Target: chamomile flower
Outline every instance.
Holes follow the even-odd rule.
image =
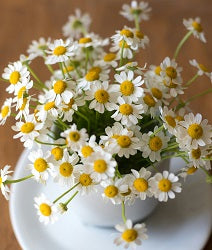
[[[150,189],[149,181],[150,175],[151,177],[151,172],[146,170],[145,168],[141,168],[139,172],[133,169],[131,169],[132,173],[131,175],[131,179],[129,181],[129,187],[135,195],[139,197],[141,200],[145,200],[147,196],[148,197],[152,197],[153,194],[152,193]]]
[[[133,102],[137,102],[139,97],[141,97],[143,94],[143,88],[141,88],[141,85],[145,82],[143,81],[141,76],[137,76],[134,80],[134,72],[132,71],[128,71],[128,73],[127,73],[123,71],[119,73],[121,74],[115,74],[114,79],[115,77],[116,82],[120,83],[119,85],[115,84],[114,87],[115,87],[117,92],[121,92],[121,95],[125,97],[125,99],[130,101]]]
[[[78,154],[74,153],[71,155],[69,155],[69,153],[66,149],[63,153],[63,158],[55,163],[51,165],[51,170],[54,181],[58,183],[63,186],[66,186],[71,187],[74,183],[74,174],[75,168],[79,167],[78,166],[77,164],[79,160]]]
[[[14,134],[13,138],[20,138],[20,141],[24,143],[24,146],[28,148],[32,148],[34,139],[38,136],[39,136],[39,131],[43,126],[43,124],[41,123],[37,123],[33,114],[32,115],[28,115],[25,122],[19,121],[21,122],[16,122],[16,125],[11,127],[13,128],[12,129],[17,132],[19,133],[15,135]]]
[[[82,159],[82,161],[86,166],[87,167],[88,166],[92,172],[91,175],[95,180],[96,182],[100,182],[102,180],[106,180],[106,179],[114,177],[115,171],[115,167],[117,166],[117,162],[113,159],[112,154],[109,153],[101,149],[100,149],[97,151],[92,153],[89,158]]]
[[[18,112],[15,118],[17,120],[22,119],[23,115],[26,120],[29,114],[29,108],[31,96],[27,96],[29,97],[23,97],[22,101],[18,101],[18,99],[14,99],[17,101],[16,106],[16,111],[18,111]],[[13,101],[14,103],[14,100]]]
[[[176,116],[174,112],[171,110],[169,110],[167,106],[164,106],[163,110],[162,108],[160,109],[161,113],[161,118],[164,122],[163,124],[166,129],[172,134],[174,134],[177,123],[175,117]]]
[[[49,166],[50,168],[49,162],[51,154],[50,151],[46,151],[45,153],[40,149],[36,150],[38,151],[34,151],[30,152],[28,158],[32,163],[28,164],[26,168],[31,171],[31,172],[33,175],[33,179],[40,183],[45,184],[49,177]]]
[[[140,97],[139,104],[140,102],[143,108],[143,112],[145,113],[149,113],[153,118],[157,115],[159,107],[161,106],[161,102],[160,100],[155,98],[149,93],[148,94],[148,90],[146,91],[145,89],[146,94],[141,98]]]
[[[64,41],[61,39],[57,39],[59,40],[55,40],[54,42],[49,44],[49,47],[48,45],[49,50],[45,50],[48,55],[45,62],[47,64],[55,64],[61,62],[66,62],[71,57],[75,55],[75,52],[77,48],[77,45],[69,40]]]
[[[50,43],[50,38],[47,39],[47,40],[42,37],[40,37],[38,41],[34,40],[32,42],[29,47],[27,51],[29,55],[29,57],[31,60],[36,58],[37,57],[44,57],[45,55],[45,51],[48,47]]]
[[[151,190],[154,194],[155,198],[157,198],[160,202],[165,201],[163,202],[167,202],[168,198],[173,199],[175,198],[175,193],[173,192],[180,193],[182,189],[181,187],[181,183],[177,181],[180,179],[172,173],[170,173],[167,171],[163,171],[163,173],[157,173],[151,178],[149,182],[151,189]]]
[[[114,240],[114,243],[118,246],[122,244],[124,244],[124,248],[130,248],[135,250],[137,245],[141,245],[142,243],[141,239],[142,240],[146,240],[148,237],[146,233],[147,231],[146,227],[144,223],[140,224],[133,225],[131,220],[127,220],[125,224],[119,224],[115,226],[116,230],[120,232],[122,234]]]
[[[212,83],[212,72],[210,72],[206,66],[200,63],[199,63],[194,59],[189,61],[191,65],[197,68],[198,69],[197,73],[199,76],[204,75],[206,75],[211,81]]]
[[[131,29],[125,26],[122,30],[118,31],[116,31],[116,34],[111,37],[112,41],[116,44],[117,44],[122,41],[122,42],[127,44],[131,49],[131,46],[133,46],[134,37],[134,33],[131,30]]]
[[[101,61],[100,59],[99,61],[99,65],[104,66],[113,66],[111,67],[116,68],[118,64],[117,62],[117,58],[118,59],[116,54],[114,53],[107,53],[103,54]]]
[[[114,205],[118,204],[122,204],[121,203],[123,199],[123,195],[122,197],[121,193],[124,193],[128,191],[128,185],[124,184],[123,183],[122,178],[118,179],[116,178],[115,180],[111,179],[107,179],[107,180],[101,182],[101,186],[104,187],[104,191],[102,194],[103,199],[107,202],[109,199]]]
[[[5,183],[5,181],[9,180],[10,178],[11,180],[11,176],[8,174],[12,174],[10,173],[14,172],[9,170],[10,166],[8,165],[7,165],[2,169],[0,169],[0,188],[2,193],[6,200],[9,200],[9,193],[10,191],[8,187]]]
[[[70,126],[70,128],[61,133],[61,136],[66,138],[67,143],[68,145],[71,149],[72,150],[76,151],[80,149],[81,145],[85,143],[88,139],[88,135],[85,128],[78,130],[76,124],[74,124]]]
[[[91,47],[99,46],[101,42],[100,41],[97,36],[93,33],[89,33],[91,34],[86,34],[86,36],[85,37],[81,37],[78,41],[78,44],[79,48],[84,48],[89,49]]]
[[[23,82],[19,83],[17,83],[15,91],[15,99],[14,97],[13,101],[18,104],[19,107],[23,105],[24,101],[24,98],[28,96],[28,91],[33,87],[33,83],[32,79],[30,82],[27,78],[27,80],[23,80]]]
[[[46,225],[49,223],[53,224],[58,218],[57,217],[57,207],[53,203],[48,200],[44,194],[42,194],[39,196],[34,198],[35,203],[34,205],[37,210],[37,215],[39,216],[39,220],[40,222],[45,224]]]
[[[85,31],[88,31],[91,21],[90,17],[87,13],[83,14],[81,13],[80,9],[76,9],[75,11],[75,15],[71,15],[68,17],[68,21],[63,27],[63,33],[65,37],[79,38],[81,34]]]
[[[206,159],[208,154],[207,147],[199,147],[196,149],[192,149],[188,152],[189,158],[192,163],[194,167],[198,168],[201,167],[205,167],[208,171],[211,167],[211,165],[209,160],[204,160],[204,158]]]
[[[139,22],[143,20],[145,20],[145,21],[149,19],[149,13],[151,10],[151,9],[148,2],[143,2],[142,0],[139,4],[137,1],[133,1],[132,0],[131,5],[125,4],[122,6],[122,11],[119,13],[122,15],[130,21],[134,21],[137,16]]]
[[[0,119],[0,125],[4,125],[8,117],[10,116],[11,112],[11,107],[13,102],[12,98],[7,98],[1,108]]]
[[[84,142],[84,145],[83,143],[78,151],[79,156],[84,157],[82,158],[86,158],[92,155],[92,154],[96,149],[98,146],[96,142],[96,137],[97,136],[93,135],[89,138],[89,141],[88,142]]]
[[[117,56],[120,60],[122,54],[123,59],[124,58],[131,59],[133,58],[133,51],[136,51],[136,48],[129,45],[123,40],[122,40],[117,43],[114,42],[112,47],[110,49],[111,52],[117,52]]]
[[[122,125],[124,125],[128,127],[132,125],[136,125],[138,123],[138,119],[142,119],[141,113],[142,115],[143,111],[143,105],[132,104],[132,102],[128,102],[123,99],[122,97],[118,97],[118,104],[120,105],[116,105],[115,110],[116,110],[114,114],[110,117],[114,118],[115,121],[121,121]]]
[[[51,118],[56,119],[58,115],[58,112],[56,108],[55,103],[54,101],[50,102],[47,101],[47,102],[41,105],[38,105],[37,107],[37,111],[36,115],[39,121],[44,122],[46,121],[44,120],[46,120],[48,116],[53,117]]]
[[[212,132],[211,131],[211,125],[206,124],[209,122],[206,119],[202,120],[202,115],[198,113],[195,117],[193,113],[188,114],[184,116],[184,121],[179,122],[179,125],[176,130],[176,140],[179,144],[180,148],[195,149],[199,148],[197,147],[199,146],[203,146],[210,145],[211,143]]]
[[[186,166],[187,167],[181,169],[181,172],[177,175],[180,177],[184,178],[184,182],[186,180],[187,176],[192,175],[199,169],[196,167],[195,168],[192,162],[190,163]]]
[[[161,151],[162,149],[167,147],[167,142],[171,139],[162,132],[164,131],[157,132],[159,133],[154,134],[158,129],[157,125],[154,129],[154,133],[151,131],[147,133],[149,134],[143,134],[142,137],[141,142],[142,156],[145,158],[149,157],[149,158],[151,162],[160,161],[161,159]]]
[[[28,79],[30,72],[28,71],[26,66],[22,65],[23,64],[19,61],[13,63],[8,65],[8,67],[4,69],[4,73],[2,75],[3,78],[7,80],[9,80],[10,85],[5,89],[9,92],[7,93],[11,93],[15,92],[16,87],[17,83],[23,82],[23,81]]]
[[[202,42],[206,43],[206,41],[205,37],[201,23],[201,19],[198,17],[194,18],[195,19],[191,18],[187,19],[189,20],[184,19],[183,22],[184,26],[188,29],[186,30],[193,31],[194,38],[195,36],[196,38],[201,40]]]
[[[108,80],[103,82],[97,81],[96,80],[95,85],[91,85],[90,90],[86,91],[85,94],[85,100],[87,100],[91,101],[89,105],[89,108],[97,111],[100,113],[104,113],[105,109],[109,111],[110,111],[114,110],[117,99],[119,94],[117,93],[115,87],[114,89],[114,85],[109,84]]]
[[[141,31],[134,29],[134,39],[133,41],[134,47],[138,48],[142,48],[145,49],[146,45],[150,44],[149,43],[149,39],[148,36],[142,33]]]
[[[122,66],[117,68],[116,67],[116,71],[126,71],[124,72],[132,71],[137,74],[139,75],[143,75],[143,70],[147,69],[146,68],[146,63],[143,67],[139,67],[137,62],[129,62],[131,61],[128,62]]]

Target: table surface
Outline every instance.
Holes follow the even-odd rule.
[[[0,64],[1,73],[8,63],[18,60],[20,54],[25,53],[26,49],[33,39],[37,39],[42,36],[46,37],[58,38],[62,37],[61,27],[66,22],[68,15],[74,12],[74,9],[78,7],[84,11],[89,12],[93,20],[92,25],[92,30],[104,37],[113,35],[116,29],[121,29],[125,24],[130,25],[118,13],[121,8],[122,4],[131,1],[115,0],[80,0],[76,1],[72,0],[21,0],[17,1],[11,0],[0,0],[1,7],[0,24],[0,31],[1,35],[0,44],[0,53],[1,57]],[[141,55],[139,59],[142,66],[146,62],[150,64],[158,65],[165,56],[172,56],[175,48],[179,41],[185,33],[185,29],[182,24],[182,18],[201,16],[208,43],[204,44],[196,39],[189,39],[178,59],[179,63],[183,65],[184,69],[184,76],[185,80],[189,79],[193,76],[195,71],[188,64],[188,60],[194,58],[206,65],[210,69],[212,69],[212,63],[211,59],[212,53],[212,31],[211,27],[212,23],[212,0],[177,0],[148,0],[153,9],[151,21],[143,23],[142,29],[149,37],[151,41],[150,46]],[[14,120],[9,120],[6,126],[0,128],[0,136],[1,140],[0,151],[0,167],[8,164],[14,167],[23,149],[22,144],[17,140],[12,139],[14,134],[10,127],[13,125]],[[20,248],[13,232],[9,216],[9,211],[8,204],[1,195],[0,198],[0,210],[1,214],[0,231],[1,250],[19,250]],[[192,102],[191,107],[195,113],[199,112],[212,123],[212,109],[211,94]],[[201,77],[186,93],[187,97],[211,87],[211,84],[206,77]],[[1,104],[7,96],[5,89],[5,84],[0,84],[0,96]],[[42,79],[46,77],[46,71],[39,69],[40,59],[33,66],[35,71],[39,71]],[[204,250],[212,249],[212,238],[210,238]]]

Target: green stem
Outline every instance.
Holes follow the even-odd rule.
[[[76,184],[65,192],[53,201],[54,204],[63,197],[71,191],[76,187],[78,187],[76,186],[80,184],[78,183]]]
[[[67,200],[64,204],[66,206],[70,203],[73,198],[80,192],[78,191],[77,191],[70,197],[71,198]]]
[[[35,141],[40,144],[46,145],[59,146],[64,146],[67,144],[58,144],[50,143],[39,141],[39,140],[35,138]]]
[[[54,71],[51,65],[46,64],[47,67],[50,72],[54,75]]]
[[[21,182],[25,180],[29,179],[35,175],[32,174],[30,175],[19,179],[13,180],[7,180],[3,183],[5,184],[9,184]]]
[[[180,146],[179,145],[177,142],[175,145],[169,146],[166,148],[162,149],[162,151],[169,151],[170,149],[174,149]]]
[[[36,81],[37,81],[42,88],[48,89],[45,85],[38,77],[32,69],[28,64],[26,64],[27,68]]]
[[[5,82],[9,83],[9,80],[5,79],[0,77],[0,80]]]
[[[139,22],[138,15],[134,15],[135,26],[137,31],[140,31],[140,27]]]
[[[62,73],[64,79],[65,79],[65,75],[63,69],[62,64],[63,63],[59,62],[59,66]]]
[[[70,127],[65,123],[63,122],[61,118],[58,117],[57,121],[66,129]]]
[[[194,75],[185,85],[186,86],[188,86],[195,81],[198,77],[199,76],[198,73]]]
[[[164,126],[163,124],[162,126],[160,126],[153,134],[152,133],[150,137],[153,137],[154,136],[162,130],[163,130]]]
[[[186,153],[178,153],[180,154],[170,155],[162,157],[162,160],[171,158],[175,157],[179,157],[186,156]]]
[[[174,59],[176,59],[178,55],[180,50],[189,37],[192,35],[193,31],[194,30],[192,30],[188,32],[183,38],[178,45],[174,54]]]
[[[124,222],[125,224],[127,220],[127,219],[125,215],[125,205],[123,200],[122,203],[122,218]]]
[[[207,94],[212,92],[212,88],[210,88],[204,91],[189,98],[188,99],[185,103],[185,106],[188,102],[189,103],[197,98],[201,96],[203,96]]]
[[[98,127],[98,123],[100,116],[100,114],[97,110],[96,113],[96,117],[95,126],[96,130]]]
[[[87,68],[89,59],[89,51],[87,47],[86,50],[86,55],[85,68],[85,72],[87,72]]]
[[[125,43],[124,39],[123,42],[121,50],[121,55],[119,67],[123,66],[123,53],[126,41]]]
[[[150,121],[142,125],[141,124],[141,129],[144,129],[150,125],[156,122],[155,120],[150,120]]]
[[[64,61],[63,64],[70,79],[72,79],[72,76],[69,74],[68,69]]]

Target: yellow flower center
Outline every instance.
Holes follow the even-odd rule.
[[[133,32],[129,31],[131,30],[126,29],[122,29],[120,32],[120,34],[125,36],[128,37],[133,38],[134,36]]]
[[[42,215],[46,216],[50,216],[52,212],[51,208],[48,204],[44,203],[42,203],[39,207],[39,209]]]
[[[119,138],[119,135],[118,134],[114,134],[112,137],[112,138],[117,139]]]
[[[172,186],[171,180],[170,182],[168,179],[164,179],[164,178],[160,180],[158,184],[158,188],[163,192],[167,192],[171,190]]]
[[[144,38],[144,34],[141,32],[137,30],[135,33],[135,36],[140,39],[143,39]]]
[[[177,76],[177,72],[175,68],[170,66],[171,67],[167,67],[166,70],[166,75],[172,79],[175,79]]]
[[[67,86],[66,82],[62,81],[63,80],[59,80],[57,81],[56,81],[53,87],[54,91],[56,94],[60,94],[64,92]]]
[[[92,70],[90,71],[86,74],[85,79],[90,82],[94,81],[99,79],[99,72],[95,71],[96,70]]]
[[[13,85],[17,84],[18,80],[19,81],[21,75],[20,74],[18,71],[15,71],[11,73],[10,76],[9,80],[11,84],[15,84]]]
[[[80,175],[79,181],[82,186],[88,186],[92,184],[92,180],[89,174],[86,174],[84,173]]]
[[[161,67],[159,66],[157,66],[154,71],[155,71],[155,74],[160,75],[161,69]]]
[[[97,67],[93,67],[89,70],[91,71],[94,71],[100,74],[102,70],[100,67],[96,66]]]
[[[122,238],[127,242],[131,242],[135,241],[138,236],[138,234],[136,230],[134,229],[129,229],[125,230],[122,234]]]
[[[64,74],[65,74],[74,70],[74,67],[70,65],[68,66],[67,66],[64,68],[63,69]]]
[[[119,47],[122,48],[124,45],[124,48],[130,48],[130,46],[123,40],[122,39],[119,43]]]
[[[101,103],[105,103],[108,102],[109,98],[109,96],[108,92],[102,89],[100,89],[96,91],[94,96],[97,101],[97,102]]]
[[[62,46],[59,46],[54,49],[53,54],[57,56],[64,55],[65,54],[67,50],[66,51],[66,47]]]
[[[205,72],[209,72],[210,71],[206,68],[208,67],[206,67],[202,64],[198,64],[201,70]]]
[[[35,160],[34,164],[34,168],[39,172],[43,172],[47,169],[48,165],[45,159],[41,158],[39,158]]]
[[[191,167],[189,167],[186,172],[189,176],[190,175],[197,171],[197,168],[193,166]]]
[[[63,108],[63,111],[69,111],[72,107],[74,103],[75,102],[73,98],[71,98],[68,104],[64,104],[66,105],[66,108]]]
[[[171,88],[176,88],[177,86],[177,84],[176,84],[171,81],[169,84],[164,80],[163,82],[166,87]]]
[[[117,143],[123,148],[128,148],[131,144],[131,138],[130,140],[129,136],[121,135],[123,136],[119,136],[117,139]]]
[[[143,97],[143,99],[145,104],[149,106],[150,107],[154,107],[156,103],[154,99],[151,95],[147,94]]]
[[[109,62],[113,61],[116,57],[116,54],[112,53],[109,53],[104,56],[104,60],[105,62]]]
[[[196,148],[198,149],[193,149],[191,152],[193,158],[195,159],[199,159],[201,155],[201,151],[200,148]]]
[[[105,160],[99,159],[100,160],[96,160],[94,163],[94,166],[93,167],[96,172],[100,173],[104,173],[106,171],[107,167],[107,162],[106,164]]]
[[[136,190],[140,192],[145,192],[148,188],[148,182],[143,178],[138,178],[134,181],[133,185]]]
[[[1,111],[2,118],[5,118],[8,114],[10,110],[9,106],[4,106]]]
[[[184,119],[182,116],[178,115],[176,117],[177,121],[183,121]]]
[[[21,127],[21,129],[20,129],[22,133],[26,133],[27,134],[33,131],[35,126],[32,122],[28,122],[24,123]]]
[[[197,139],[201,138],[202,134],[203,136],[203,131],[202,127],[198,124],[194,123],[195,124],[191,124],[188,128],[188,132],[189,136],[193,139]]]
[[[62,159],[63,155],[63,149],[60,148],[60,147],[56,147],[52,149],[51,152],[54,157],[55,160],[57,161]]]
[[[23,98],[23,103],[21,107],[18,109],[23,110],[24,110],[26,106],[28,98],[27,100],[27,98]]]
[[[164,117],[166,118],[165,119],[168,125],[174,128],[175,126],[176,128],[176,122],[174,118],[172,116],[168,115]]]
[[[82,37],[84,38],[80,38],[79,41],[80,44],[85,44],[93,41],[92,40],[90,37]]]
[[[70,140],[75,142],[79,141],[80,137],[80,136],[79,132],[75,131],[73,131],[69,133],[69,138]]]
[[[88,157],[94,152],[93,148],[87,145],[82,147],[81,152],[84,157]]]
[[[133,94],[134,90],[134,84],[130,81],[125,81],[121,83],[120,88],[121,93],[125,96],[131,96],[129,95]]]
[[[160,90],[157,88],[152,88],[151,90],[152,94],[155,98],[160,99],[162,98],[162,94],[161,90]]]
[[[65,162],[61,164],[59,168],[60,173],[63,177],[67,177],[71,176],[71,175],[73,171],[73,167],[69,162]]]
[[[115,197],[118,193],[118,188],[117,187],[113,185],[110,185],[106,187],[104,191],[104,193],[107,197],[111,198]]]
[[[121,114],[125,115],[129,115],[133,113],[133,107],[129,104],[122,104],[121,106],[120,104],[119,110]]]
[[[192,23],[193,28],[200,33],[201,31],[202,33],[203,29],[200,23],[199,23],[195,21]]]
[[[55,102],[53,101],[51,102],[49,102],[44,105],[44,110],[47,111],[55,107]]]
[[[163,144],[162,143],[162,139],[161,141],[160,137],[156,136],[152,138],[150,138],[149,142],[149,146],[151,150],[155,152],[160,150],[161,149]]]
[[[26,90],[26,87],[21,87],[23,88],[19,88],[21,89],[19,90],[17,95],[18,99],[21,99],[23,96]]]

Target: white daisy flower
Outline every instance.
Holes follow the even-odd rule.
[[[68,17],[68,21],[63,27],[63,35],[66,37],[79,38],[81,34],[85,31],[88,31],[91,21],[89,14],[85,13],[86,14],[82,14],[80,9],[76,9],[75,11],[75,15],[71,15]]]
[[[163,124],[165,129],[166,128],[169,132],[169,133],[173,134],[175,133],[175,129],[177,125],[177,121],[175,120],[176,114],[171,110],[169,110],[167,106],[164,106],[163,110],[162,107],[160,110],[161,114],[161,118],[164,122]]]
[[[75,168],[76,168],[80,165],[77,165],[79,158],[77,154],[75,153],[74,152],[71,156],[67,150],[66,149],[63,153],[63,158],[55,163],[51,165],[51,172],[55,183],[56,182],[60,184],[60,185],[65,186],[71,187],[74,183],[74,174]]]
[[[8,117],[10,116],[11,112],[11,107],[13,102],[12,98],[7,98],[1,108],[0,119],[0,125],[4,125]]]
[[[212,72],[209,71],[207,67],[200,63],[199,63],[194,59],[189,61],[191,65],[197,68],[198,70],[197,74],[200,76],[205,75],[208,77],[209,77],[209,78],[212,83]]]
[[[124,42],[133,49],[134,48],[133,44],[134,40],[134,34],[131,30],[131,29],[125,26],[124,29],[117,31],[116,30],[116,34],[111,37],[112,41],[116,44],[117,44],[122,41]]]
[[[91,171],[94,171],[91,174],[92,178],[94,178],[96,182],[100,182],[102,180],[106,180],[106,179],[114,177],[115,173],[115,167],[117,166],[117,162],[113,159],[112,154],[109,153],[105,151],[100,148],[99,151],[94,152],[87,158],[83,158],[82,161],[85,165],[89,167]]]
[[[9,170],[10,166],[8,165],[7,165],[2,169],[0,169],[0,188],[2,193],[6,200],[9,200],[9,193],[10,191],[7,185],[5,185],[5,181],[9,180],[10,178],[11,180],[11,176],[8,174],[12,174],[10,173],[14,172]]]
[[[119,94],[117,93],[115,87],[114,89],[114,85],[110,84],[109,83],[108,81],[100,82],[101,81],[96,81],[95,84],[90,86],[90,90],[86,91],[85,94],[85,100],[91,101],[89,105],[89,109],[93,109],[99,112],[100,113],[104,113],[105,109],[109,111],[111,111],[115,109],[115,104],[117,100]]]
[[[56,108],[55,103],[54,101],[50,102],[47,101],[47,102],[41,105],[39,105],[36,107],[37,111],[36,115],[38,120],[42,122],[45,122],[48,116],[49,116],[55,119],[58,117],[58,112]]]
[[[149,157],[149,158],[151,162],[160,161],[161,159],[161,151],[162,149],[167,147],[167,143],[170,139],[167,135],[166,137],[162,131],[161,131],[154,135],[152,131],[149,131],[147,135],[146,133],[142,135],[141,143],[142,155],[145,158]],[[157,125],[154,129],[154,134],[158,129]]]
[[[16,104],[16,111],[18,111],[17,116],[16,114],[15,120],[17,120],[22,119],[23,115],[26,120],[29,115],[29,110],[30,112],[29,108],[31,96],[27,96],[29,97],[25,97],[21,100],[23,101],[18,101],[18,99],[16,99],[17,103]],[[14,100],[13,101],[14,103]]]
[[[104,53],[101,60],[98,61],[99,65],[104,66],[113,66],[111,67],[116,68],[118,65],[117,59],[118,61],[118,59],[116,54],[114,53]]]
[[[99,46],[101,45],[101,40],[97,38],[99,37],[97,36],[93,33],[89,33],[91,34],[86,34],[86,36],[85,37],[81,37],[78,41],[79,48],[87,48]]]
[[[84,128],[80,130],[78,130],[76,124],[74,124],[70,126],[70,129],[68,129],[61,133],[61,136],[66,138],[67,144],[71,149],[71,150],[78,151],[83,144],[88,140],[88,134],[86,133],[86,129]]]
[[[122,183],[122,179],[118,179],[116,178],[115,180],[111,179],[107,179],[107,180],[101,182],[101,186],[104,187],[104,191],[102,194],[102,196],[105,202],[106,201],[111,200],[111,201],[114,205],[121,204],[121,203],[123,199],[123,195],[122,197],[121,193],[124,193],[128,191],[128,185]]]
[[[45,63],[48,64],[55,64],[60,62],[64,62],[70,59],[68,58],[71,57],[75,55],[75,52],[77,48],[77,45],[69,40],[64,41],[61,39],[57,39],[59,40],[55,40],[54,43],[50,43],[48,47],[50,49],[45,51],[47,52],[45,53],[49,54],[46,59]]]
[[[187,19],[189,20],[184,19],[183,22],[184,26],[188,29],[186,30],[193,31],[194,38],[195,36],[196,38],[201,40],[202,42],[206,43],[206,41],[205,37],[201,23],[201,19],[198,17],[197,17],[193,19],[191,18]]]
[[[30,152],[28,158],[32,163],[28,164],[26,168],[31,171],[31,172],[33,175],[33,179],[40,183],[45,184],[49,177],[49,166],[50,168],[49,162],[51,154],[50,151],[46,151],[45,153],[40,149],[36,150],[38,151],[34,151]]]
[[[143,20],[147,21],[149,18],[149,12],[151,11],[151,7],[149,7],[149,3],[148,2],[144,2],[142,1],[138,3],[137,1],[133,1],[132,0],[131,5],[125,4],[122,7],[122,11],[119,13],[122,15],[130,21],[134,21],[135,19],[135,17],[137,17],[139,22],[141,22]]]
[[[155,198],[157,198],[160,202],[165,201],[163,202],[167,202],[168,198],[173,199],[175,198],[175,193],[173,192],[180,193],[182,189],[181,187],[181,183],[177,181],[180,179],[172,173],[170,173],[167,171],[163,171],[163,174],[159,173],[157,173],[151,178],[149,182],[151,189],[151,190],[154,194]]]
[[[114,79],[115,77],[116,82],[121,83],[117,85],[117,84],[114,85],[117,92],[121,92],[121,95],[125,97],[125,99],[130,101],[133,102],[137,102],[139,97],[141,97],[143,94],[143,88],[141,88],[141,85],[145,82],[143,81],[141,76],[137,76],[134,80],[134,72],[132,71],[128,71],[128,73],[127,73],[123,71],[119,73],[121,74],[115,74]]]
[[[23,81],[28,79],[30,72],[28,71],[26,66],[22,65],[23,64],[19,61],[13,63],[8,65],[8,67],[4,69],[4,73],[2,75],[3,78],[7,80],[9,80],[10,86],[6,88],[6,91],[8,91],[8,93],[12,93],[16,91],[15,90],[17,83],[19,83],[23,82]]]
[[[49,223],[53,224],[58,218],[57,217],[57,209],[56,205],[52,204],[49,200],[48,201],[44,194],[42,194],[39,196],[34,198],[35,203],[34,205],[37,210],[37,215],[39,216],[39,220],[40,222],[45,224],[46,225]]]
[[[139,138],[138,138],[134,136],[134,132],[127,128],[124,128],[120,123],[116,122],[115,122],[113,127],[107,127],[105,130],[106,136],[101,136],[101,141],[105,146],[106,150],[114,154],[118,154],[119,157],[125,157],[129,159],[130,155],[135,155],[140,147]]]
[[[149,93],[147,93],[149,92],[145,90],[143,91],[147,92],[141,99],[140,97],[139,104],[140,102],[143,108],[143,113],[147,114],[149,113],[153,119],[158,113],[159,109],[159,107],[162,105],[160,100],[155,98]]]
[[[121,55],[123,58],[132,59],[133,57],[133,51],[137,50],[135,49],[137,48],[132,47],[129,45],[123,40],[122,40],[117,43],[113,43],[113,45],[110,49],[111,52],[117,52],[117,58],[121,59]],[[123,49],[123,53],[122,51]]]
[[[31,148],[32,148],[34,139],[38,136],[39,136],[39,131],[43,126],[43,124],[41,123],[37,123],[33,114],[26,117],[26,122],[16,122],[16,125],[11,127],[13,128],[12,129],[17,132],[19,133],[13,136],[15,139],[20,137],[20,141],[24,143],[24,147]]]
[[[128,62],[124,65],[120,67],[116,68],[116,71],[126,71],[124,72],[132,71],[137,74],[139,75],[143,75],[143,70],[147,69],[146,68],[146,64],[145,63],[144,67],[140,68],[142,67],[138,67],[138,63],[136,62],[129,62],[131,61]]]
[[[98,146],[98,144],[96,142],[96,137],[97,136],[93,135],[89,138],[89,141],[88,142],[84,142],[84,145],[83,143],[78,151],[79,156],[84,157],[82,158],[86,158],[92,155],[92,154],[96,149]]]
[[[212,130],[211,125],[206,124],[209,122],[206,119],[202,120],[202,115],[198,113],[195,117],[193,113],[188,114],[184,116],[184,121],[179,122],[179,125],[176,130],[176,140],[179,144],[179,147],[182,148],[193,149],[197,149],[199,145],[200,146],[204,146],[209,145],[211,144]]]
[[[130,181],[129,182],[129,187],[134,194],[139,197],[140,197],[141,200],[145,200],[147,196],[148,197],[152,197],[153,194],[152,193],[150,189],[149,181],[150,175],[151,177],[151,172],[146,170],[145,168],[141,168],[139,172],[133,169],[131,169],[132,172]]]
[[[187,165],[189,166],[185,166],[187,167],[181,169],[181,172],[177,175],[180,177],[184,178],[184,182],[186,180],[187,176],[192,175],[199,169],[195,167],[194,166],[192,162]]]
[[[63,102],[67,104],[69,103],[71,98],[74,96],[73,89],[73,83],[69,81],[59,80],[54,80],[52,84],[52,89],[47,92],[45,96],[46,98],[49,102],[53,102],[54,101],[56,106],[58,106]]]
[[[30,60],[32,60],[36,58],[37,57],[44,57],[45,55],[45,49],[46,51],[50,43],[50,39],[49,37],[46,41],[46,39],[42,37],[37,40],[39,41],[33,40],[29,47],[27,51],[29,55]]]
[[[124,248],[126,248],[130,247],[130,248],[135,250],[137,245],[141,245],[142,243],[141,239],[142,240],[146,240],[148,237],[146,233],[147,231],[146,227],[144,223],[140,224],[133,225],[131,220],[127,220],[125,224],[119,224],[115,226],[116,230],[120,232],[122,234],[114,240],[114,243],[118,246],[122,244],[122,243],[124,244]]]
[[[148,36],[142,33],[142,32],[135,29],[134,30],[134,41],[133,39],[134,47],[136,48],[140,48],[145,49],[146,45],[150,44],[149,43],[149,39]]]
[[[62,159],[63,157],[64,149],[58,146],[57,147],[53,147],[51,151],[52,157],[53,155],[53,160],[58,161]]]
[[[140,105],[132,104],[132,102],[128,102],[123,99],[122,97],[118,97],[118,101],[119,105],[116,105],[116,107],[117,108],[113,109],[117,111],[110,117],[114,118],[115,121],[121,121],[122,125],[124,125],[128,127],[132,125],[136,125],[138,123],[138,119],[142,119],[141,113],[142,115],[143,111],[143,105]]]

